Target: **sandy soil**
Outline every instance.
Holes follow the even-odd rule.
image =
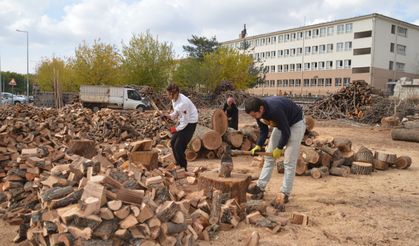
[[[386,171],[376,171],[370,176],[329,177],[317,180],[310,177],[295,177],[294,190],[283,216],[289,216],[293,212],[304,212],[310,217],[309,226],[302,226],[287,224],[280,233],[273,234],[265,229],[247,225],[243,221],[236,229],[226,232],[220,232],[216,240],[209,242],[204,242],[200,245],[244,245],[248,237],[254,231],[258,231],[261,236],[260,245],[419,245],[419,143],[392,141],[390,135],[390,130],[377,127],[362,125],[347,121],[325,121],[317,123],[315,130],[322,135],[330,135],[336,137],[346,137],[352,140],[354,151],[363,145],[373,150],[410,156],[414,162],[408,170],[391,169]],[[0,245],[10,245],[17,228],[0,221]],[[265,200],[270,201],[279,190],[284,175],[274,172],[265,195]],[[235,170],[247,170],[254,175],[258,175],[260,170],[255,167],[250,166],[251,157],[234,157]],[[191,167],[205,165],[211,168],[217,168],[220,160],[200,160],[189,164]],[[240,125],[254,123],[253,119],[241,112],[240,117]]]

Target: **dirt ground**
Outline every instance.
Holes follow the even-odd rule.
[[[391,169],[386,171],[376,171],[370,176],[357,176],[341,177],[331,176],[316,180],[310,177],[300,176],[295,179],[293,192],[287,205],[284,216],[289,216],[293,212],[303,212],[309,216],[309,226],[303,226],[288,224],[278,234],[273,234],[265,229],[247,225],[243,221],[236,229],[225,232],[220,232],[215,240],[210,242],[202,242],[201,245],[244,245],[248,237],[254,231],[258,231],[261,237],[260,245],[419,245],[419,143],[412,143],[392,140],[390,136],[390,130],[377,127],[358,124],[348,121],[322,121],[316,123],[315,130],[321,135],[328,135],[336,137],[345,137],[352,140],[354,151],[363,145],[371,149],[401,155],[408,155],[413,159],[412,166],[406,170]],[[275,171],[267,188],[264,199],[269,202],[279,190],[284,175]],[[0,220],[0,245],[12,245],[11,241],[15,235],[17,227],[10,226]],[[234,170],[247,170],[254,176],[259,174],[260,168],[250,166],[251,157],[234,157]],[[199,160],[188,165],[192,167],[204,165],[210,168],[217,168],[220,160]],[[240,125],[254,123],[253,119],[240,112]]]

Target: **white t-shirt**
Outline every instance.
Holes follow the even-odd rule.
[[[197,109],[191,100],[187,97],[180,93],[176,101],[172,101],[173,110],[174,110],[170,115],[171,119],[173,120],[177,118],[178,118],[178,123],[176,127],[176,131],[180,131],[184,129],[189,123],[197,123],[198,121],[198,113]]]

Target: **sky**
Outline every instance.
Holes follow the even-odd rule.
[[[413,0],[273,0],[142,0],[138,1],[132,0],[0,0],[0,45],[1,71],[9,71],[27,74],[27,50],[26,33],[17,32],[16,29],[28,31],[29,43],[29,73],[35,73],[42,59],[55,57],[64,58],[73,57],[77,47],[83,42],[91,45],[95,39],[107,44],[113,44],[120,50],[123,43],[128,43],[131,37],[148,31],[161,42],[168,42],[172,44],[177,58],[185,57],[182,46],[188,44],[187,39],[193,35],[209,37],[215,36],[219,42],[236,39],[246,23],[249,36],[312,24],[374,13],[378,13],[419,25],[419,0]]]

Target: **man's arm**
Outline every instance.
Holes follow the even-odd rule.
[[[287,116],[281,108],[280,108],[275,112],[275,116],[274,120],[277,126],[276,126],[281,132],[281,137],[277,146],[278,148],[282,149],[287,143],[289,139],[290,135],[290,127],[288,123],[288,118]]]
[[[257,119],[257,123],[260,129],[260,135],[257,141],[257,145],[262,146],[260,147],[264,146],[264,144],[269,132],[269,129],[267,125],[262,123],[259,119]]]

